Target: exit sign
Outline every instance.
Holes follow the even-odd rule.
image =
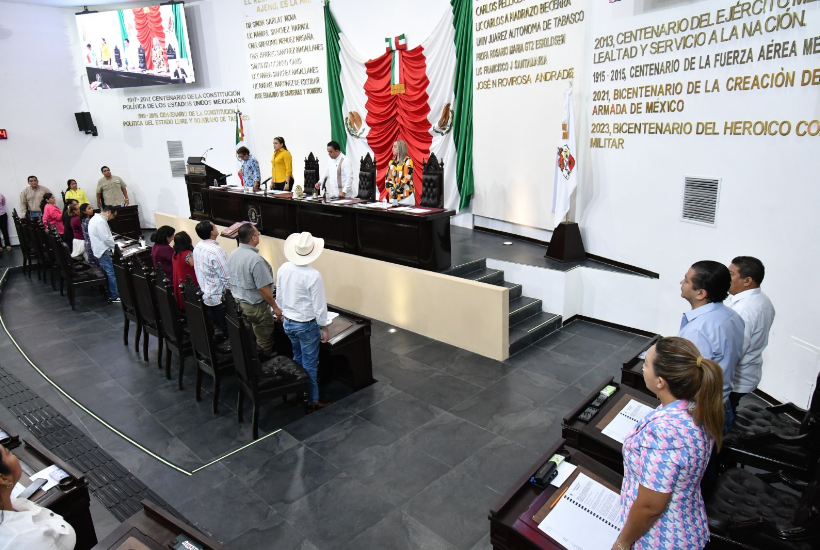
[[[0,129],[0,139],[6,139],[8,138],[7,131],[4,129]]]

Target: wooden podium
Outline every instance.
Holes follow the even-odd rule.
[[[564,262],[576,261],[587,258],[583,243],[578,224],[574,222],[561,222],[554,230],[545,257]]]

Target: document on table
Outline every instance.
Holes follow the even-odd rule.
[[[356,200],[358,199],[339,199],[341,200],[337,200],[333,201],[333,204],[351,204],[358,201]]]
[[[47,491],[54,487],[58,485],[58,481],[49,475],[61,469],[56,465],[52,465],[30,476],[31,480],[40,479],[46,480],[46,483],[42,487],[42,491]]]
[[[333,320],[339,316],[339,314],[334,312],[328,312],[327,316],[328,324],[332,323]]]
[[[624,407],[601,432],[612,439],[622,444],[624,443],[625,438],[635,425],[643,419],[646,415],[655,409],[633,399],[632,398]]]
[[[611,548],[618,536],[622,527],[619,519],[620,501],[619,494],[580,472],[567,491],[558,501],[539,525],[539,529],[569,550],[598,550]]]

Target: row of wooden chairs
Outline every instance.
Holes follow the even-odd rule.
[[[289,394],[302,395],[308,391],[308,377],[306,372],[289,358],[277,357],[264,363],[260,362],[253,333],[229,291],[223,296],[229,332],[227,341],[220,342],[199,288],[189,277],[183,284],[185,311],[179,310],[171,282],[160,265],[155,272],[136,258],[132,261],[121,256],[117,250],[114,265],[124,318],[123,343],[128,346],[128,333],[131,320],[136,324],[136,337],[135,348],[138,352],[141,337],[143,359],[148,362],[148,343],[150,335],[158,339],[158,368],[164,368],[166,378],[171,380],[171,362],[173,353],[178,357],[178,387],[182,391],[186,357],[193,358],[196,366],[195,387],[195,399],[200,401],[203,375],[211,376],[214,380],[212,411],[217,414],[221,385],[225,377],[236,372],[238,385],[237,410],[239,423],[244,419],[242,412],[244,397],[249,397],[253,407],[252,431],[254,440],[258,437],[258,420],[261,400],[279,396],[286,402]]]

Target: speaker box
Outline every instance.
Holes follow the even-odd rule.
[[[75,113],[75,117],[78,127],[79,131],[85,132],[86,134],[90,134],[94,136],[98,135],[96,127],[93,122],[90,112],[81,112],[79,113]]]

